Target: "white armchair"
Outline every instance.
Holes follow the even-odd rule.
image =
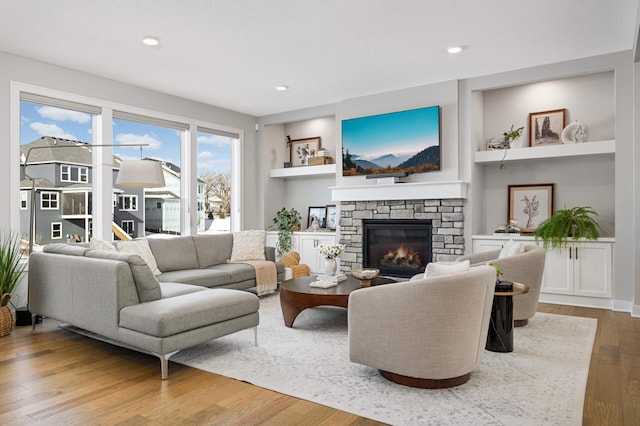
[[[379,369],[384,377],[397,383],[415,387],[440,388],[460,385],[469,380],[471,372],[480,365],[485,348],[496,279],[495,269],[489,266],[478,266],[463,272],[401,283],[384,285],[356,290],[350,295],[348,315],[349,329],[349,352],[351,361]]]

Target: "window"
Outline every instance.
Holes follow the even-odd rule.
[[[41,194],[41,210],[58,210],[59,193],[55,192],[44,192],[44,190]]]
[[[231,176],[232,154],[232,147],[238,140],[239,135],[230,133],[200,128],[197,137],[198,156],[197,171],[198,233],[211,232],[228,232],[232,230],[232,183]],[[204,220],[216,218],[213,222]]]
[[[11,185],[18,186],[25,175],[38,180],[40,208],[36,210],[35,222],[41,231],[34,233],[34,244],[46,244],[52,241],[45,231],[56,220],[60,221],[64,229],[88,239],[92,235],[91,228],[93,219],[102,221],[96,228],[100,237],[111,228],[111,222],[119,223],[133,218],[136,230],[172,234],[190,233],[203,230],[205,212],[210,212],[204,183],[198,179],[201,167],[213,164],[234,172],[234,187],[240,188],[240,167],[237,153],[240,148],[240,130],[176,116],[159,111],[152,111],[44,88],[18,83],[11,83],[11,121],[19,128],[20,158],[20,177],[12,175]],[[110,179],[102,174],[102,167],[112,162],[101,153],[113,153],[113,180],[117,177],[119,163],[124,160],[141,158],[161,159],[165,173],[166,187],[127,192],[138,196],[122,200],[124,212],[118,210],[120,199],[116,196],[113,203],[113,216],[102,218],[102,209],[92,218],[92,201],[107,198],[103,191],[122,193],[121,188],[109,188]],[[24,185],[19,199],[20,222],[13,225],[26,235],[30,224],[29,206],[32,195]],[[117,146],[94,151],[92,145],[123,145],[136,143],[145,144],[144,148]],[[186,154],[197,159],[198,171],[184,170],[192,159],[181,158]],[[191,216],[188,211],[192,208],[198,211],[197,223],[189,223]],[[61,210],[62,216],[43,214],[42,210]],[[217,221],[217,226],[229,227],[228,211],[225,220]],[[102,176],[94,187],[89,186],[93,176]],[[113,140],[102,140],[104,134],[113,134]],[[237,204],[230,210],[239,215],[240,210]],[[240,196],[234,195],[234,203],[240,202]],[[228,163],[233,152],[233,167]],[[47,146],[53,150],[34,149]],[[185,197],[184,190],[195,197]],[[221,209],[215,211],[218,219]]]
[[[118,195],[118,207],[120,211],[138,211],[138,205],[137,201],[138,199],[137,195]]]
[[[74,192],[70,193],[62,193],[62,215],[85,215],[87,212],[86,208],[89,203],[87,200],[87,193],[83,192]]]
[[[51,239],[61,239],[62,237],[62,223],[60,222],[52,222],[51,225]]]
[[[132,220],[123,220],[121,224],[121,227],[127,234],[132,235],[134,232],[134,221]]]
[[[62,182],[88,182],[88,168],[86,167],[66,165],[62,165],[60,171],[61,169],[61,176],[60,178]]]
[[[28,207],[28,200],[29,192],[27,191],[20,191],[20,208],[23,209],[27,209]]]

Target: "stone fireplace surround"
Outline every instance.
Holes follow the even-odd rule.
[[[425,199],[418,200],[341,201],[340,206],[340,219],[339,224],[340,242],[346,246],[345,251],[340,257],[340,270],[346,274],[353,268],[363,268],[363,219],[432,219],[432,245],[433,261],[451,261],[464,254],[464,216],[463,211],[464,199]]]

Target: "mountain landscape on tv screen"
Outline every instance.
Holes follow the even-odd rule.
[[[406,155],[402,156],[393,154],[387,154],[374,159],[367,160],[361,159],[361,155],[351,153],[347,150],[343,155],[343,175],[347,176],[384,174],[391,173],[416,173],[436,170],[440,169],[440,146],[431,146],[421,151],[414,155]]]

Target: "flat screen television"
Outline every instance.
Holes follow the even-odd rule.
[[[422,108],[343,120],[342,127],[343,176],[353,176],[364,175],[368,177],[405,176],[409,174],[440,170],[440,106]]]

